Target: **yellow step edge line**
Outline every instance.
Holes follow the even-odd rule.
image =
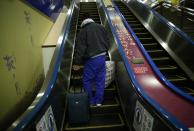
[[[179,78],[175,78],[169,79],[169,81],[173,81],[182,80],[187,80],[187,78],[179,76],[180,75],[175,75]]]
[[[185,79],[187,78],[177,75],[175,75],[181,79]]]
[[[139,29],[137,30],[143,29],[145,28],[135,28],[132,30],[136,30]]]
[[[131,19],[135,19],[137,18],[131,17],[129,17],[128,20]],[[129,16],[131,15],[126,15]]]
[[[68,130],[76,130],[87,129],[98,128],[102,128],[115,127],[123,126],[124,124],[124,122],[120,114],[121,113],[117,114],[119,117],[121,123],[120,124],[112,125],[96,126],[92,126],[78,127],[68,128],[69,123],[66,124],[65,129]],[[101,114],[99,115],[103,115],[105,114]]]
[[[140,40],[147,39],[153,39],[151,37],[147,38],[143,38],[139,37]]]
[[[178,80],[182,81],[180,80],[186,80],[186,78],[175,78],[171,79],[167,79],[172,82],[173,81],[180,81]]]
[[[147,50],[147,52],[162,52],[164,50]]]
[[[157,45],[157,43],[151,43],[147,44],[142,44],[146,46],[148,45],[152,46],[150,45]],[[137,34],[137,33],[136,32],[136,34]]]
[[[139,21],[131,20],[133,21],[128,21],[131,22],[137,22]]]
[[[173,69],[177,69],[177,67],[173,66],[169,66],[167,67],[159,67],[160,71],[161,70]]]
[[[182,87],[192,92],[193,93],[194,93],[194,89],[193,91],[192,89],[187,87]]]
[[[169,60],[171,58],[167,57],[162,57],[158,58],[151,58],[154,60]]]
[[[148,34],[148,32],[137,32],[139,33],[135,33],[138,34]],[[136,25],[142,25],[140,24],[133,24]]]
[[[132,26],[141,26],[141,24],[131,24],[133,25],[129,25]],[[146,34],[148,33],[144,33],[142,34]]]

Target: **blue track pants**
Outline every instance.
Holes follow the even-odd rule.
[[[84,88],[85,92],[87,92],[89,96],[90,104],[99,104],[103,102],[104,97],[105,79],[105,57],[103,54],[102,56],[94,57],[96,58],[91,58],[87,60],[84,66],[83,75],[83,80]],[[95,83],[96,91],[94,95],[92,91],[93,83]]]

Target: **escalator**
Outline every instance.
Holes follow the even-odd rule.
[[[194,0],[185,0],[181,1],[180,5],[188,8],[194,9]]]
[[[136,35],[139,39],[143,46],[154,62],[159,69],[162,74],[166,77],[166,79],[172,83],[181,90],[186,93],[192,96],[194,96],[194,93],[193,82],[176,63],[170,56],[157,41],[148,31],[133,14],[125,4],[119,1],[115,1],[115,3],[118,7],[120,11],[123,15],[130,26]]]
[[[189,36],[190,36],[191,39],[194,40],[194,8],[194,2],[189,0],[190,1],[185,1],[183,2],[178,6],[176,8],[171,5],[170,3],[166,2],[166,1],[161,4],[156,8],[155,9],[158,13],[164,17],[169,21],[173,23],[175,26],[179,28]]]
[[[79,124],[73,124],[68,122],[68,118],[65,118],[64,126],[64,130],[93,130],[91,131],[100,130],[128,130],[125,124],[125,121],[123,115],[118,97],[117,91],[117,87],[115,82],[112,82],[106,89],[105,87],[105,92],[104,101],[100,107],[94,106],[90,106],[90,119],[89,123]],[[74,23],[78,23],[72,27],[72,30],[77,30],[77,34],[80,30],[80,26],[83,19],[83,15],[85,12],[89,12],[93,20],[97,23],[101,24],[101,22],[97,7],[96,2],[80,2],[80,7],[78,20]],[[71,75],[70,88],[70,92],[79,92],[81,87],[83,90],[82,78],[81,73],[82,75],[83,68],[79,69],[81,70],[75,71],[72,68]],[[107,59],[109,59],[108,57],[107,55]],[[96,88],[92,89],[95,90],[95,89]],[[69,114],[65,115],[68,116],[68,115]]]

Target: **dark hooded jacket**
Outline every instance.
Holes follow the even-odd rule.
[[[106,30],[105,29],[103,26],[94,22],[92,22],[84,25],[78,34],[76,41],[74,56],[74,64],[78,65],[83,64],[84,64],[84,61],[94,56],[104,52],[107,52],[109,48],[109,42]]]

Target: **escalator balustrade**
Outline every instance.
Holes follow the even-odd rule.
[[[123,15],[130,26],[136,35],[139,39],[143,46],[150,56],[160,71],[167,79],[169,81],[184,92],[188,93],[189,95],[194,96],[194,90],[193,85],[194,85],[193,81],[189,78],[170,56],[157,41],[156,39],[152,37],[152,36],[148,31],[133,14],[125,4],[119,1],[115,1],[115,3],[118,7],[120,11]]]
[[[184,32],[193,40],[194,40],[194,1],[192,0],[184,0],[186,1],[182,1],[176,8],[169,3],[165,1],[165,2],[156,8],[155,9],[161,16],[165,17],[168,21],[172,22],[175,26],[179,28]]]

